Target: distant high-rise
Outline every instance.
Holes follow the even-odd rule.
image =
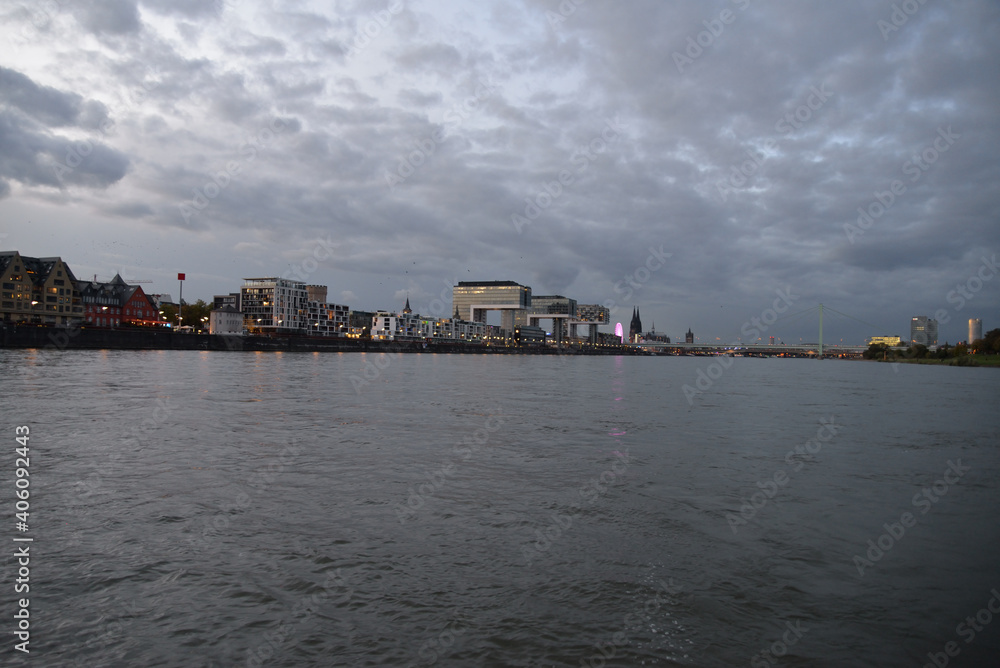
[[[983,338],[982,321],[981,319],[969,319],[969,324],[968,343],[970,344],[975,341]]]
[[[690,328],[689,329],[685,335],[685,343],[694,343],[694,335]]]
[[[912,318],[910,340],[911,344],[920,344],[929,347],[937,346],[938,340],[938,321],[926,316],[918,316]]]

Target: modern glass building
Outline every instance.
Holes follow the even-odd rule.
[[[528,322],[529,326],[538,326],[542,320],[550,319],[552,323],[552,333],[556,340],[560,341],[570,335],[569,328],[570,321],[576,319],[577,309],[577,301],[561,295],[546,295],[542,296],[532,296],[531,305],[527,313]],[[573,334],[575,338],[575,327]]]
[[[516,326],[527,324],[525,315],[526,311],[532,304],[531,288],[512,281],[483,281],[479,282],[459,282],[453,289],[453,307],[457,312],[459,318],[466,321],[486,323],[487,311],[501,311],[501,327],[508,332],[513,332]]]
[[[926,316],[918,316],[912,318],[910,336],[911,344],[921,344],[927,347],[933,347],[938,345],[938,321]]]

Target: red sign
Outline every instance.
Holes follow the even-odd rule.
[[[181,281],[185,280],[185,273],[178,273],[178,280]]]

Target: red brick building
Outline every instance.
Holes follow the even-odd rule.
[[[128,285],[118,274],[108,283],[82,281],[77,284],[84,310],[83,315],[85,324],[99,326],[156,326],[165,324],[159,316],[158,310],[140,287]]]

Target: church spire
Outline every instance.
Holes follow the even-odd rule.
[[[403,310],[403,314],[408,314],[412,313],[408,297],[408,294],[407,296],[405,306]]]
[[[638,309],[634,306],[632,319],[630,325],[629,338],[634,341],[636,335],[642,335],[642,327],[640,315]]]

